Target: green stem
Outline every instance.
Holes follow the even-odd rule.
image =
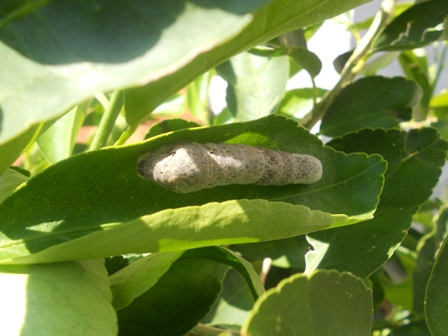
[[[107,141],[122,107],[123,103],[123,92],[118,90],[113,93],[109,103],[108,107],[105,111],[101,119],[100,123],[89,148],[89,151],[96,150],[104,146]]]
[[[133,135],[137,128],[137,125],[132,125],[134,126],[128,126],[128,128],[122,133],[120,137],[114,144],[114,146],[124,145],[123,144]]]
[[[301,120],[301,125],[309,129],[311,129],[318,121],[322,119],[329,107],[340,92],[345,86],[352,82],[357,73],[358,73],[368,58],[373,52],[371,47],[374,40],[378,34],[389,21],[391,17],[396,4],[397,0],[383,0],[381,7],[365,36],[363,37],[342,71],[341,76],[338,82],[332,90],[327,92],[319,103]]]

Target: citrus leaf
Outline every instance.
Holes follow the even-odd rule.
[[[77,135],[81,127],[85,117],[87,108],[89,103],[85,103],[75,107],[68,113],[58,120],[37,139],[37,143],[44,154],[46,159],[52,164],[67,158],[71,156],[76,140]]]
[[[335,0],[330,4],[325,0],[296,1],[292,0],[276,0],[254,14],[252,22],[238,35],[222,45],[214,49],[200,55],[190,63],[175,73],[167,76],[158,81],[139,88],[130,89],[125,91],[125,108],[133,113],[125,116],[130,125],[137,124],[148,114],[164,101],[184,87],[201,74],[222,63],[232,56],[240,53],[280,35],[291,31],[318,23],[342,13],[363,3],[367,0]]]
[[[169,5],[164,1],[115,2],[111,0],[95,3],[88,1],[67,0],[63,1],[52,1],[16,17],[0,30],[0,55],[2,59],[0,66],[1,79],[0,92],[3,117],[0,138],[0,144],[12,139],[43,121],[61,116],[75,105],[91,97],[98,91],[109,91],[157,80],[174,72],[190,62],[199,54],[213,48],[239,33],[252,19],[248,14],[266,4],[266,0],[238,1],[226,2],[216,1],[208,2],[171,1]],[[44,97],[41,92],[52,92]]]
[[[228,267],[214,261],[198,258],[185,258],[181,258],[174,262],[167,272],[147,291],[134,300],[129,306],[117,312],[118,316],[120,335],[170,335],[183,335],[192,328],[205,316],[221,290],[224,277]]]
[[[53,245],[66,242],[69,235],[73,239],[102,229],[102,224],[118,222],[124,223],[148,214],[154,214],[162,210],[192,206],[192,212],[198,211],[197,205],[236,199],[264,199],[304,205],[309,208],[335,214],[332,218],[333,227],[350,224],[370,218],[375,209],[382,186],[385,163],[380,156],[361,154],[345,154],[323,146],[320,140],[294,121],[281,116],[271,116],[253,122],[182,130],[152,138],[141,144],[107,149],[85,153],[57,163],[28,181],[26,185],[0,204],[1,253],[3,258],[36,252]],[[232,185],[201,190],[188,195],[175,193],[137,175],[136,166],[139,157],[146,152],[154,150],[162,145],[187,140],[202,142],[244,143],[293,152],[310,154],[320,159],[323,165],[323,178],[312,185],[296,185],[282,186]],[[232,211],[238,211],[238,206],[228,205]],[[19,250],[12,247],[17,244],[23,247]],[[115,228],[119,226],[110,224],[104,227]]]
[[[46,224],[33,228],[34,236],[30,239],[7,241],[3,245],[1,258],[3,263],[38,263],[97,258],[128,253],[165,252],[178,251],[201,247],[263,241],[291,237],[328,228],[339,222],[339,216],[334,216],[317,210],[311,211],[307,207],[279,202],[270,202],[263,200],[239,200],[220,203],[208,203],[204,205],[165,210],[125,223],[115,223],[85,227],[77,230],[66,230]],[[46,230],[50,232],[39,232],[38,229]]]
[[[242,330],[242,335],[329,335],[333,336],[338,335],[370,335],[370,328],[373,315],[371,294],[361,279],[347,273],[338,273],[334,271],[320,271],[315,273],[309,278],[301,274],[294,275],[282,281],[277,287],[267,291],[256,303]]]
[[[148,132],[145,136],[145,140],[158,135],[174,131],[184,129],[196,127],[202,127],[198,124],[196,122],[188,121],[184,119],[168,119],[154,125],[150,128]]]
[[[373,47],[377,50],[400,50],[413,49],[424,46],[438,39],[443,34],[443,22],[448,12],[448,2],[445,0],[434,0],[416,4],[401,14],[391,22],[377,38],[374,42]]]
[[[255,119],[266,116],[273,113],[280,103],[284,95],[286,84],[289,78],[289,62],[287,56],[268,58],[245,52],[235,56],[228,61],[215,68],[221,76],[228,82],[226,99],[228,107],[232,113],[235,121],[246,121]]]
[[[111,288],[113,296],[113,305],[116,311],[122,309],[130,304],[133,300],[141,295],[154,286],[157,282],[168,270],[172,265],[185,251],[176,251],[178,252],[157,253],[153,253],[132,263],[128,266],[118,271],[112,275],[110,277]]]
[[[448,323],[445,317],[448,311],[448,304],[446,300],[448,287],[448,270],[447,245],[448,237],[446,237],[441,249],[439,251],[432,270],[427,288],[425,302],[425,314],[428,327],[432,335],[445,335],[448,327]]]
[[[372,220],[355,226],[326,231],[310,235],[314,242],[319,241],[322,245],[315,253],[326,253],[318,267],[343,271],[349,271],[363,278],[371,274],[386,261],[404,238],[412,220],[412,215],[416,213],[420,205],[428,199],[441,173],[441,168],[444,164],[448,147],[448,143],[441,139],[436,129],[426,128],[407,132],[395,130],[373,130],[369,129],[347,135],[341,138],[335,139],[328,143],[331,147],[349,153],[353,152],[380,153],[388,162],[388,166],[384,188],[380,198],[380,202]]]
[[[107,275],[103,262],[99,260],[91,260],[40,265],[12,266],[0,266],[0,280],[2,284],[0,288],[0,310],[2,318],[2,333],[6,335],[106,335],[116,335],[118,331],[116,314],[111,304],[112,298]]]
[[[378,127],[389,128],[394,127],[404,120],[409,120],[412,116],[412,107],[417,104],[421,96],[421,91],[418,85],[401,77],[389,78],[377,76],[373,76],[361,79],[345,87],[336,98],[330,106],[322,121],[320,128],[320,132],[325,135],[334,137],[343,135],[349,132],[356,131],[368,127]]]
[[[183,257],[185,258],[190,257],[201,258],[215,261],[229,266],[235,269],[243,276],[247,283],[255,300],[266,291],[265,290],[259,276],[255,271],[251,264],[239,255],[228,249],[216,246],[197,249],[193,249],[186,252]]]
[[[17,187],[28,180],[30,176],[27,176],[16,170],[12,169],[8,169],[7,171],[0,176],[0,203],[5,199],[10,196]]]

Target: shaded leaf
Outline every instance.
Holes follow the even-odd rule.
[[[424,311],[424,301],[426,293],[426,289],[430,278],[430,274],[433,267],[435,255],[436,255],[436,241],[435,237],[431,237],[424,242],[424,244],[419,251],[418,256],[416,261],[416,265],[413,274],[413,311],[419,314],[419,315],[423,315]]]
[[[340,74],[345,66],[345,65],[352,55],[353,54],[353,50],[346,52],[337,56],[334,60],[333,62],[333,66],[335,70],[338,74]]]
[[[299,65],[308,72],[311,77],[314,78],[319,74],[322,68],[322,63],[317,55],[305,48],[300,48],[292,48],[289,53],[290,57]]]
[[[136,113],[127,117],[128,124],[136,124],[165,100],[180,90],[198,76],[230,58],[232,56],[247,50],[254,46],[264,43],[284,33],[318,23],[342,13],[363,3],[368,0],[343,0],[333,1],[331,7],[326,0],[317,0],[309,2],[290,0],[276,0],[253,15],[253,21],[237,36],[221,46],[200,55],[187,65],[175,73],[167,76],[156,82],[151,83],[143,87],[126,90],[125,95],[125,104]]]
[[[370,335],[370,328],[373,315],[371,294],[361,279],[347,273],[338,273],[334,271],[321,271],[315,273],[309,278],[300,274],[295,275],[283,281],[276,287],[266,292],[256,303],[242,330],[242,335],[332,335]]]
[[[320,132],[325,135],[334,137],[342,135],[352,131],[357,131],[363,128],[370,127],[376,128],[377,127],[390,128],[396,126],[402,121],[411,119],[412,113],[412,108],[419,100],[421,96],[421,92],[418,86],[412,81],[407,80],[401,77],[390,78],[375,76],[361,79],[345,87],[336,98],[330,106],[321,123]]]
[[[223,289],[215,303],[208,314],[201,322],[213,325],[226,326],[241,326],[244,322],[249,313],[252,308],[255,301],[251,292],[247,286],[246,281],[240,273],[234,269],[230,269],[226,274],[223,284]]]
[[[434,0],[416,4],[395,18],[382,32],[375,40],[373,46],[377,50],[400,50],[413,49],[424,46],[436,40],[442,35],[443,29],[443,22],[448,12],[448,2],[445,0]]]
[[[431,273],[426,293],[425,306],[425,314],[428,327],[432,335],[444,335],[448,329],[448,322],[445,317],[447,316],[448,310],[448,303],[446,299],[448,295],[448,257],[446,256],[447,250],[447,243],[448,239],[446,237],[442,247],[438,253],[434,266]]]
[[[111,0],[96,3],[89,1],[66,0],[50,2],[27,13],[10,22],[0,30],[1,81],[0,92],[3,115],[0,143],[6,142],[42,122],[60,116],[68,109],[88,98],[98,91],[109,91],[157,80],[177,70],[190,62],[199,54],[213,48],[239,33],[250,21],[249,13],[266,4],[266,0],[222,2],[218,1],[171,1],[169,6],[166,1],[142,1],[116,3]],[[50,96],[42,97],[42,92],[53,92]],[[133,111],[128,108],[127,113],[132,119]],[[171,92],[162,101],[175,93]]]
[[[239,252],[246,258],[250,260],[263,260],[264,258],[268,258],[272,259],[272,265],[277,267],[286,268],[297,268],[303,271],[305,268],[305,260],[304,256],[309,249],[309,245],[305,237],[306,236],[297,236],[297,237],[260,243],[255,243],[239,245],[234,245],[230,246],[231,249]]]
[[[145,140],[155,136],[166,133],[183,129],[191,128],[196,127],[200,127],[202,126],[194,122],[183,119],[168,119],[154,125],[150,128],[148,132],[145,136]]]
[[[423,93],[418,107],[414,113],[414,118],[418,120],[422,120],[426,118],[428,111],[427,111],[433,92],[434,87],[429,73],[429,67],[425,53],[419,53],[412,50],[408,50],[401,53],[398,59],[404,72],[409,79],[415,81],[421,88]]]
[[[199,258],[181,258],[174,262],[167,272],[147,291],[138,297],[127,307],[118,311],[119,327],[119,335],[145,335],[152,334],[161,336],[166,335],[183,335],[192,328],[206,315],[222,288],[222,282],[228,267],[219,263]]]
[[[444,164],[448,145],[445,141],[440,139],[436,130],[429,128],[417,130],[412,130],[408,133],[396,130],[365,130],[347,135],[342,138],[335,139],[327,144],[334,148],[348,153],[355,152],[380,153],[388,162],[385,184],[380,198],[380,202],[372,220],[352,227],[336,229],[310,235],[315,240],[327,245],[328,250],[320,263],[318,268],[336,269],[342,271],[349,271],[363,278],[371,274],[389,258],[392,252],[403,239],[412,222],[412,215],[416,213],[420,205],[428,199],[441,173],[441,168]]]
[[[250,263],[229,249],[217,246],[216,246],[202,248],[189,250],[183,256],[183,258],[201,258],[215,261],[233,268],[237,270],[245,279],[250,289],[254,299],[256,299],[265,292],[264,288],[259,276],[255,271]]]
[[[81,261],[39,265],[15,266],[0,266],[0,278],[2,285],[0,289],[0,310],[2,317],[2,334],[9,335],[96,335],[116,335],[118,331],[116,314],[111,305],[112,297],[106,270],[102,261],[98,260]]]

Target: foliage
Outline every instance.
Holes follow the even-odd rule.
[[[395,1],[384,1],[378,15],[358,24],[346,23],[358,44],[334,61],[341,78],[331,90],[319,89],[314,82],[323,67],[318,55],[307,49],[307,42],[325,21],[363,4],[366,0],[321,0],[171,1],[97,2],[68,0],[48,1],[24,0],[0,4],[0,249],[0,310],[2,335],[378,335],[444,335],[448,327],[446,301],[448,200],[445,194],[432,195],[434,187],[445,188],[439,181],[448,151],[448,91],[435,92],[446,59],[448,1],[436,0],[396,6]],[[183,141],[237,143],[314,156],[322,162],[324,176],[315,184],[282,186],[228,185],[181,195],[137,175],[136,166],[142,156],[165,145]],[[211,110],[210,86],[218,76],[227,81],[226,106],[220,111]],[[302,69],[310,75],[312,87],[286,90],[287,82]],[[392,78],[380,76],[377,72],[396,58],[405,75]],[[430,61],[423,46],[435,51],[435,59]],[[318,135],[309,132],[319,123]],[[332,138],[324,145],[321,136]]]

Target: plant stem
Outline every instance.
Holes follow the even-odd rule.
[[[135,126],[128,126],[126,130],[122,133],[120,137],[114,144],[114,146],[118,146],[123,144],[130,138],[137,128],[137,125],[133,125]]]
[[[89,148],[89,151],[96,150],[102,147],[106,144],[108,138],[112,130],[116,120],[121,110],[123,103],[123,92],[118,90],[114,91],[109,102],[109,104],[102,117],[100,123],[92,141]]]
[[[327,92],[322,99],[301,121],[301,125],[309,129],[311,129],[318,121],[322,119],[329,107],[331,105],[335,98],[345,86],[352,82],[357,73],[358,73],[368,58],[373,52],[371,45],[378,34],[388,23],[391,17],[396,4],[397,0],[383,0],[380,11],[378,12],[365,36],[361,40],[359,44],[346,64],[341,74],[341,76],[338,82],[332,90]]]

